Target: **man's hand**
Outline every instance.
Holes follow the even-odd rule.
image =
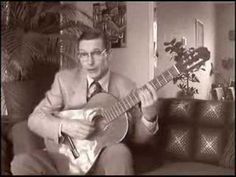
[[[146,86],[148,87],[144,89],[139,89],[139,90],[138,94],[141,101],[141,108],[144,118],[149,121],[155,121],[155,117],[157,114],[157,109],[158,97],[155,89],[148,83]]]
[[[62,127],[61,131],[74,138],[82,139],[86,139],[95,129],[94,127],[94,123],[92,120],[92,122],[87,120],[83,120],[67,119],[63,119],[62,123]]]

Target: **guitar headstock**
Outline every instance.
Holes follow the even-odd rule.
[[[205,47],[200,47],[198,48],[193,50],[193,51],[189,57],[189,58],[180,63],[178,63],[175,65],[179,71],[180,73],[192,71],[192,70],[201,66],[208,60],[210,59],[210,51]]]

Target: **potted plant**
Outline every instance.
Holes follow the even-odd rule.
[[[1,39],[2,44],[1,49],[2,53],[1,58],[2,63],[1,67],[3,91],[6,101],[8,111],[8,115],[11,111],[8,105],[11,105],[12,109],[17,110],[19,106],[27,108],[29,101],[26,100],[19,102],[19,97],[28,98],[32,95],[36,95],[38,94],[32,91],[40,88],[42,84],[35,85],[34,81],[36,78],[41,80],[49,78],[45,73],[49,71],[50,79],[53,79],[52,73],[54,73],[59,69],[62,62],[73,63],[76,56],[76,40],[83,30],[92,30],[92,18],[82,10],[72,3],[50,2],[37,2],[29,1],[25,2],[9,1],[5,1],[1,3]],[[35,102],[32,97],[30,102]],[[14,115],[17,115],[16,110]],[[28,110],[27,113],[31,110]]]
[[[204,47],[200,47],[196,49],[192,47],[188,49],[189,48],[185,48],[182,41],[177,41],[175,38],[169,42],[165,42],[164,45],[166,46],[165,51],[170,53],[172,55],[171,59],[175,59],[174,60],[177,64],[180,63],[184,63],[197,57],[201,58],[201,56],[205,56],[203,57],[208,58],[210,57],[210,52]],[[176,77],[173,79],[173,83],[177,85],[180,89],[180,93],[179,91],[177,97],[182,97],[193,98],[195,94],[199,94],[198,89],[192,86],[191,87],[191,83],[196,82],[200,82],[198,78],[195,73],[196,72],[201,69],[201,70],[205,71],[205,67],[200,66],[198,67],[197,67],[192,70],[188,70],[180,75]]]
[[[72,60],[75,56],[76,38],[83,30],[87,30],[90,28],[89,23],[91,24],[92,18],[73,4],[63,4],[59,2],[26,2],[6,1],[1,3],[2,13],[2,24],[1,33],[3,48],[7,53],[8,57],[5,62],[7,71],[14,76],[16,80],[21,80],[26,78],[28,69],[32,68],[33,61],[46,61],[59,63],[62,56],[66,60]],[[61,50],[63,41],[63,50]]]

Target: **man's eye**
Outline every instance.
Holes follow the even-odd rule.
[[[88,54],[86,53],[80,53],[79,55],[82,57],[88,56]]]
[[[101,53],[101,51],[96,51],[92,52],[92,55],[100,55]]]

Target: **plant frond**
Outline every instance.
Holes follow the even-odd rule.
[[[76,6],[76,4],[72,3],[60,4],[46,3],[46,7],[44,11],[46,13],[57,13],[61,15],[62,19],[63,22],[72,21],[70,20],[77,21],[75,20],[79,19],[79,21],[83,21],[86,25],[91,26],[92,26],[92,22],[93,18],[85,12]]]

